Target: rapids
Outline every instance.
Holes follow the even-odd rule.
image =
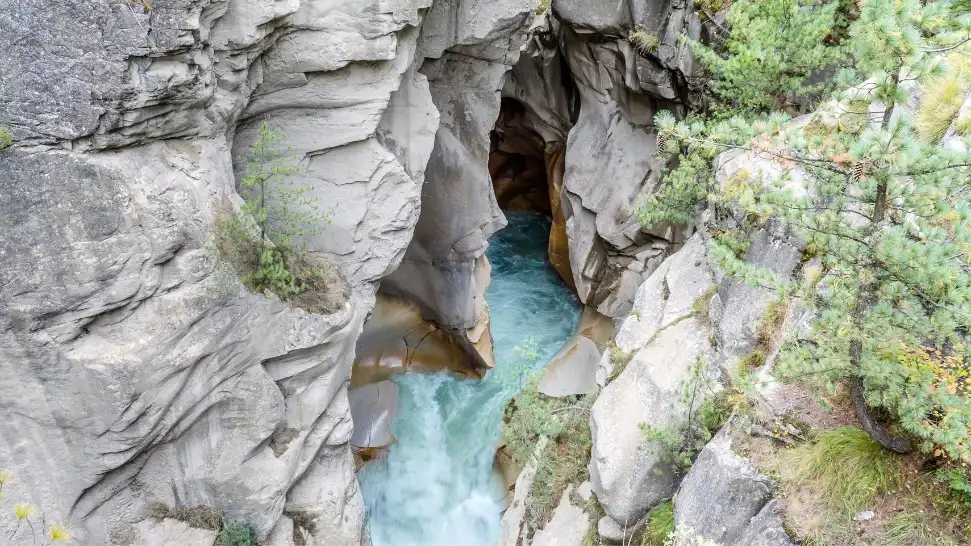
[[[487,254],[492,266],[492,281],[487,294],[497,366],[483,381],[458,379],[447,373],[409,373],[396,377],[400,398],[397,416],[391,427],[396,440],[390,447],[386,457],[368,463],[358,475],[368,512],[368,522],[373,546],[492,546],[498,541],[502,492],[493,471],[493,460],[505,406],[515,393],[514,382],[503,378],[502,370],[518,364],[516,349],[530,339],[535,343],[543,365],[569,337],[581,313],[579,303],[546,259],[550,220],[539,213],[507,213],[508,226],[493,236]]]

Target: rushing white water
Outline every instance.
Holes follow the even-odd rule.
[[[504,494],[494,476],[492,464],[504,409],[513,392],[493,371],[484,381],[460,380],[446,373],[429,374],[411,373],[396,378],[401,403],[391,429],[396,439],[385,458],[371,462],[358,474],[367,507],[371,537],[374,546],[493,546],[499,537],[500,502]],[[569,336],[579,316],[579,303],[548,263],[546,251],[550,220],[536,213],[509,213],[509,225],[491,239],[488,253],[494,277],[486,296],[490,306],[497,370],[516,362],[515,348],[531,337],[540,355],[540,363],[545,363]]]

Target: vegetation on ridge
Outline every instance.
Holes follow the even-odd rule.
[[[656,121],[666,140],[666,153],[689,154],[688,168],[725,150],[739,150],[781,165],[783,176],[753,177],[727,196],[708,172],[700,179],[672,174],[679,195],[670,200],[662,193],[642,216],[649,221],[665,214],[664,206],[673,205],[674,217],[687,215],[686,203],[699,196],[713,204],[739,210],[761,222],[774,217],[802,234],[816,251],[819,271],[802,282],[779,278],[771,271],[751,266],[715,239],[710,250],[724,272],[795,297],[816,312],[812,341],[790,342],[781,351],[780,371],[788,378],[810,380],[828,389],[840,382],[852,386],[857,414],[864,429],[885,446],[903,452],[915,447],[959,463],[971,462],[971,402],[966,385],[969,374],[967,332],[971,325],[971,257],[971,205],[968,143],[960,151],[917,138],[905,83],[940,77],[944,68],[935,51],[962,47],[952,31],[971,27],[967,16],[953,17],[945,1],[922,6],[912,1],[869,0],[849,31],[858,81],[869,80],[844,92],[836,105],[845,111],[847,104],[863,105],[872,122],[858,127],[827,126],[823,111],[817,115],[820,128],[809,133],[781,112],[754,122],[741,115],[722,121],[675,121],[669,113],[658,114]],[[793,190],[794,180],[806,180],[805,189]]]

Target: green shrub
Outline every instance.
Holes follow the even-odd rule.
[[[729,396],[725,391],[714,392],[709,375],[709,364],[700,358],[692,366],[690,376],[682,382],[679,400],[671,402],[681,406],[687,415],[687,421],[683,427],[657,426],[647,423],[638,423],[648,447],[655,450],[663,458],[667,459],[678,472],[687,471],[698,454],[722,426],[730,413]]]
[[[872,505],[877,494],[890,492],[900,487],[903,477],[901,457],[883,448],[864,431],[853,427],[842,427],[821,433],[816,441],[798,446],[787,454],[786,460],[795,483],[808,484],[823,491],[833,505],[842,506],[847,514],[854,514]]]
[[[0,150],[2,150],[10,145],[13,141],[13,136],[6,127],[0,127]]]
[[[310,193],[310,186],[297,186],[291,176],[299,171],[298,161],[287,153],[289,149],[284,144],[284,135],[264,121],[260,124],[258,138],[253,142],[250,157],[238,159],[245,165],[245,173],[239,184],[244,198],[242,218],[231,212],[223,212],[217,219],[216,246],[222,258],[232,265],[247,288],[258,293],[269,291],[286,300],[292,300],[311,311],[332,312],[344,303],[347,289],[337,272],[320,258],[312,257],[303,247],[302,240],[320,233],[321,225],[329,223],[331,212],[324,212]]]
[[[641,546],[665,546],[668,537],[673,533],[675,529],[673,505],[671,501],[666,501],[652,508],[647,515],[647,522],[644,529],[641,542]]]
[[[971,476],[967,468],[954,466],[938,469],[935,473],[934,478],[936,482],[946,484],[954,497],[964,504],[965,507],[971,509],[971,480]]]
[[[218,534],[214,546],[257,546],[256,540],[257,536],[256,530],[250,525],[236,522],[232,522],[224,526]]]
[[[613,342],[607,347],[612,368],[608,378],[607,379],[607,383],[611,382],[619,376],[634,357],[635,353],[623,351],[615,342]]]
[[[592,443],[589,421],[589,410],[597,396],[591,395],[556,398],[547,397],[537,390],[538,378],[533,370],[539,356],[531,339],[516,350],[520,360],[503,370],[499,380],[513,388],[522,387],[506,409],[502,433],[502,441],[515,462],[521,465],[533,464],[536,470],[526,503],[525,520],[531,532],[543,527],[548,522],[566,487],[571,484],[578,484],[585,480]],[[537,442],[542,436],[548,439],[541,453],[536,453]]]

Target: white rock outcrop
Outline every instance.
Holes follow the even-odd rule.
[[[711,289],[714,280],[705,257],[705,246],[700,236],[695,234],[680,251],[664,262],[639,289],[633,314],[624,320],[617,334],[617,343],[621,350],[634,354],[620,373],[613,369],[608,351],[602,358],[600,376],[604,379],[616,375],[602,390],[591,410],[590,421],[593,445],[589,469],[594,493],[608,515],[623,527],[634,527],[651,507],[672,494],[676,485],[673,469],[663,453],[646,445],[640,424],[680,429],[687,420],[688,410],[679,402],[685,380],[690,376],[692,366],[697,360],[711,358],[708,327],[693,314],[693,302]]]

